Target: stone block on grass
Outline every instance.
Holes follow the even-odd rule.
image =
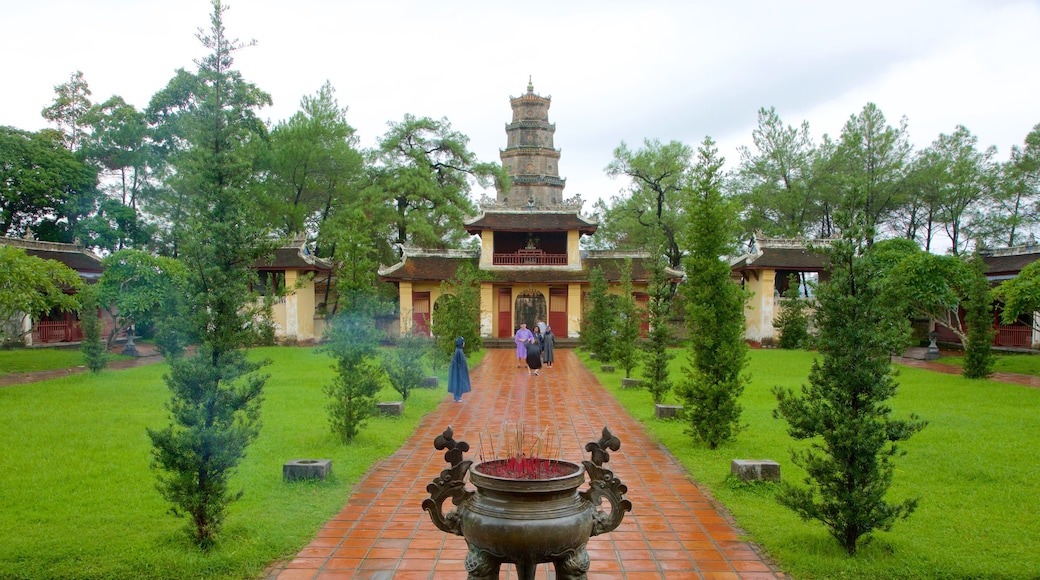
[[[655,416],[659,419],[667,419],[676,418],[683,407],[682,405],[671,405],[655,404]]]
[[[615,366],[613,365],[601,365],[601,371],[604,372],[614,372],[615,370]]]
[[[377,411],[382,415],[393,416],[399,416],[403,415],[403,402],[397,401],[399,402],[380,402],[376,404]]]
[[[779,463],[771,460],[746,460],[734,459],[731,463],[731,474],[735,475],[743,481],[774,481],[779,482],[781,478]]]
[[[622,378],[621,383],[621,388],[641,388],[643,385],[643,381],[639,379],[629,378]]]
[[[434,376],[426,377],[420,380],[419,387],[422,388],[437,388],[439,384],[438,377]]]
[[[331,459],[298,459],[286,462],[283,466],[283,481],[288,482],[302,480],[325,480],[327,476],[331,473]]]

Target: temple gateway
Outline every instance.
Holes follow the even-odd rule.
[[[509,338],[522,322],[531,327],[539,320],[547,322],[557,337],[577,338],[581,331],[584,297],[589,290],[589,273],[598,266],[614,292],[618,292],[624,261],[631,260],[633,293],[640,306],[646,305],[649,256],[646,252],[593,251],[580,248],[580,238],[595,233],[598,222],[581,214],[583,203],[580,196],[564,199],[565,180],[559,174],[560,151],[554,147],[555,124],[549,122],[548,113],[552,98],[536,94],[530,82],[524,95],[510,98],[513,119],[506,125],[507,145],[499,155],[512,184],[509,192],[498,191],[495,201],[485,197],[479,204],[480,214],[464,221],[467,232],[480,238],[479,251],[441,250],[405,247],[400,263],[379,269],[381,279],[395,284],[399,289],[401,331],[429,334],[431,318],[436,316],[441,281],[453,279],[459,267],[467,262],[490,276],[481,285],[480,334],[486,338]],[[680,278],[682,273],[669,269],[669,275]]]

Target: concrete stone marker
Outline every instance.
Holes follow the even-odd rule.
[[[737,476],[743,481],[780,481],[781,477],[779,463],[771,460],[746,460],[734,459],[731,463],[731,473]]]
[[[621,382],[621,386],[623,389],[628,388],[641,388],[643,385],[643,381],[639,379],[629,378],[622,378]]]
[[[677,417],[679,412],[683,409],[683,405],[671,405],[655,404],[655,416],[659,419],[668,419]]]
[[[589,356],[590,360],[596,360],[597,358],[597,354],[595,353],[589,353]]]
[[[403,415],[403,402],[381,402],[376,404],[377,410],[380,414],[392,416],[399,416]]]
[[[331,473],[331,459],[298,459],[287,462],[283,465],[283,481],[288,482],[300,480],[313,480],[311,479],[325,480],[328,474]]]
[[[613,372],[616,370],[615,369],[614,365],[601,365],[601,371],[604,372]]]
[[[438,377],[434,376],[422,378],[419,384],[419,388],[437,388],[439,384]]]

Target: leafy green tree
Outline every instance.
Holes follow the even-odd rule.
[[[193,104],[184,117],[184,147],[173,161],[169,188],[183,193],[184,205],[173,227],[186,273],[186,312],[197,347],[193,356],[173,358],[166,382],[171,392],[168,427],[147,431],[152,442],[153,468],[157,471],[161,496],[174,505],[173,514],[187,518],[189,535],[204,549],[213,545],[226,517],[229,504],[243,495],[230,490],[230,479],[260,429],[260,413],[266,376],[258,373],[263,363],[248,361],[242,348],[254,342],[254,294],[249,291],[255,262],[273,249],[259,220],[258,204],[250,192],[256,178],[248,144],[264,137],[264,128],[254,112],[271,99],[232,68],[234,53],[245,45],[227,37],[223,21],[227,7],[214,0],[209,32],[199,30],[199,39],[210,52],[197,63],[199,67],[191,98]]]
[[[655,254],[648,286],[649,299],[647,305],[647,315],[649,326],[648,339],[639,351],[643,378],[647,389],[651,394],[655,404],[662,403],[666,394],[672,390],[672,384],[668,371],[669,363],[675,356],[667,349],[672,341],[673,332],[670,323],[671,304],[674,291],[673,284],[666,271],[663,255]]]
[[[417,388],[421,382],[427,375],[427,361],[433,347],[429,338],[420,334],[405,332],[398,338],[395,348],[387,349],[381,358],[384,371],[394,389],[401,395],[403,401],[407,401],[410,392]]]
[[[958,126],[952,134],[942,134],[930,147],[935,150],[939,165],[939,218],[950,240],[952,254],[957,255],[963,251],[973,230],[982,230],[983,226],[978,223],[972,224],[972,218],[980,212],[985,201],[992,198],[996,173],[992,158],[995,154],[995,147],[981,152],[977,149],[977,139],[964,126]]]
[[[278,124],[271,130],[270,147],[265,163],[270,169],[261,191],[275,228],[289,239],[304,234],[318,237],[318,250],[332,256],[332,234],[322,231],[337,208],[361,203],[359,192],[363,161],[361,153],[357,150],[358,140],[354,129],[346,121],[346,107],[340,108],[331,83],[326,82],[315,95],[302,97],[299,111],[287,121]]]
[[[1004,324],[1012,324],[1024,318],[1036,329],[1040,330],[1034,313],[1040,312],[1040,261],[1035,261],[1022,269],[1016,277],[1003,282],[996,288],[995,293],[998,298],[1003,301],[1003,307],[1001,313],[1001,318]]]
[[[778,316],[772,325],[781,332],[779,347],[783,349],[806,349],[810,346],[809,323],[809,302],[799,295],[799,280],[797,275],[790,275],[789,280],[789,287],[784,295],[785,299],[780,305]]]
[[[816,149],[809,131],[808,122],[803,122],[799,127],[785,126],[773,107],[758,111],[758,125],[752,134],[755,150],[754,154],[749,147],[739,147],[740,164],[736,181],[745,207],[743,214],[745,232],[759,231],[769,236],[790,238],[815,236],[821,233],[819,201],[814,194],[812,167]]]
[[[840,203],[838,210],[856,213],[856,218],[865,224],[866,241],[870,244],[883,229],[890,225],[893,214],[905,202],[906,178],[911,153],[905,117],[897,127],[890,126],[880,109],[873,103],[867,103],[861,113],[851,117],[844,126],[839,139],[833,148],[825,150],[823,165],[816,172],[826,171],[834,177],[820,186],[833,188]]]
[[[489,279],[487,273],[479,271],[472,263],[465,263],[460,266],[451,280],[443,281],[440,286],[441,295],[434,307],[431,331],[435,337],[437,350],[443,362],[450,361],[455,349],[455,339],[461,336],[465,341],[464,352],[470,353],[479,351],[484,346],[480,334],[480,287],[482,281]]]
[[[689,223],[683,239],[689,252],[684,264],[688,279],[683,286],[686,298],[690,342],[688,366],[683,369],[684,377],[675,390],[684,402],[684,410],[690,419],[692,435],[713,449],[734,438],[745,427],[739,423],[742,410],[739,398],[748,379],[743,373],[747,360],[747,347],[744,341],[744,305],[747,294],[731,280],[729,265],[723,258],[734,245],[737,229],[737,213],[733,203],[722,195],[723,164],[714,142],[708,136],[699,148],[693,187],[686,196],[684,207]]]
[[[616,325],[612,333],[614,345],[612,352],[612,360],[619,366],[624,369],[626,378],[631,377],[631,371],[637,364],[637,351],[643,319],[643,312],[638,308],[633,295],[633,289],[631,277],[632,267],[631,259],[626,259],[621,269],[620,294],[615,301],[616,313]]]
[[[327,343],[320,349],[330,354],[335,362],[336,378],[323,389],[329,401],[328,407],[330,426],[343,443],[351,443],[375,411],[375,398],[383,384],[384,378],[383,370],[376,356],[379,334],[374,323],[374,296],[369,293],[358,293],[351,297],[345,308],[330,321],[326,334]]]
[[[903,454],[897,446],[927,424],[912,414],[908,420],[892,419],[889,401],[896,393],[896,384],[891,375],[890,353],[901,351],[908,338],[908,325],[900,310],[889,305],[876,262],[862,258],[869,227],[845,221],[842,240],[834,243],[830,248],[831,280],[817,286],[817,347],[822,359],[813,362],[807,386],[803,385],[800,397],[787,388],[773,388],[779,404],[773,415],[788,422],[788,433],[794,438],[811,442],[807,449],[792,452],[792,461],[807,472],[804,488],[785,481],[777,500],[803,518],[821,521],[849,554],[854,556],[861,537],[875,530],[889,530],[896,520],[908,517],[918,505],[918,497],[891,504],[884,499],[895,473],[892,458]],[[866,220],[858,210],[856,218]]]
[[[938,152],[930,147],[916,154],[910,164],[907,177],[905,203],[896,210],[893,220],[893,229],[904,238],[918,242],[923,245],[925,252],[930,252],[936,236],[941,226],[940,216],[941,212],[940,201],[943,188],[943,168]]]
[[[55,86],[55,98],[52,104],[41,111],[42,116],[56,125],[61,133],[63,142],[66,148],[74,152],[79,150],[89,134],[89,124],[85,119],[93,104],[90,99],[91,92],[82,72],[76,71],[70,75],[69,81]]]
[[[0,236],[19,236],[32,231],[37,239],[60,242],[72,242],[80,219],[92,210],[96,194],[97,172],[81,161],[63,145],[60,133],[52,130],[45,130],[35,133],[0,126]]]
[[[79,309],[79,302],[74,293],[83,286],[77,273],[59,262],[28,255],[22,248],[0,244],[0,346],[11,344],[21,340],[29,331],[23,330],[22,324],[25,317],[35,320],[54,309],[70,311]]]
[[[615,327],[615,298],[608,293],[608,285],[602,270],[598,266],[590,269],[590,288],[586,298],[586,308],[581,326],[580,341],[584,349],[588,352],[596,354],[597,358],[605,363],[610,362],[613,358],[611,330]]]
[[[97,297],[100,306],[106,309],[115,321],[107,339],[107,348],[111,348],[117,336],[137,324],[152,322],[167,314],[167,307],[184,294],[186,272],[182,263],[170,258],[154,256],[142,250],[124,249],[109,255],[101,261],[104,271],[96,285]]]
[[[379,294],[381,287],[378,278],[379,263],[390,263],[392,255],[385,253],[386,248],[372,242],[379,237],[378,230],[382,225],[373,221],[364,208],[353,206],[348,206],[336,212],[330,222],[329,233],[327,237],[335,251],[333,258],[336,268],[335,274],[337,301],[330,304],[327,297],[325,301],[330,314],[335,314],[343,297],[372,292]]]
[[[107,361],[107,351],[102,336],[102,325],[99,313],[99,304],[95,285],[83,288],[80,294],[81,306],[79,314],[80,325],[83,335],[80,348],[88,368],[96,374],[105,368]]]
[[[499,164],[480,162],[468,148],[468,137],[454,130],[447,119],[436,120],[406,115],[401,123],[390,123],[390,129],[380,140],[377,150],[371,152],[370,179],[376,193],[371,197],[382,199],[393,207],[393,242],[431,248],[456,247],[467,235],[462,225],[464,217],[474,214],[474,207],[469,195],[473,184],[488,188],[493,183],[506,184],[505,174]]]
[[[623,142],[614,151],[614,158],[604,171],[612,178],[625,177],[631,182],[622,195],[613,197],[609,206],[597,201],[597,210],[601,215],[602,225],[595,236],[599,244],[624,249],[644,249],[654,237],[663,236],[663,249],[671,267],[678,268],[682,258],[678,240],[683,215],[679,203],[681,190],[689,184],[692,152],[689,146],[673,141],[664,145],[657,140],[646,139],[643,148],[633,151]]]
[[[154,161],[149,128],[144,114],[125,102],[121,97],[115,96],[102,103],[94,105],[83,118],[91,130],[80,151],[84,159],[101,171],[101,195],[95,212],[83,223],[85,241],[88,245],[114,251],[124,248],[142,248],[148,245],[157,228],[146,220],[143,210],[146,193],[153,191],[156,186],[152,169]]]
[[[987,377],[993,370],[995,359],[992,348],[995,331],[993,327],[994,320],[993,303],[994,299],[986,275],[986,265],[976,249],[972,259],[968,263],[970,278],[966,290],[964,305],[967,334],[965,344],[965,359],[962,375],[967,378],[978,379]]]
[[[923,251],[911,240],[897,238],[878,242],[871,247],[865,256],[883,278],[887,302],[894,307],[900,308],[906,317],[927,318],[949,329],[960,338],[963,344],[967,339],[966,330],[960,319],[959,310],[970,281],[970,274],[965,261],[955,256],[940,256]]]
[[[1040,124],[1037,124],[1027,136],[1023,147],[1013,146],[1008,162],[1001,165],[1000,178],[994,198],[995,208],[989,217],[994,222],[991,239],[996,242],[1009,247],[1014,246],[1029,235],[1034,233],[1040,222]]]

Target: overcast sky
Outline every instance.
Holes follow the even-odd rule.
[[[808,121],[814,135],[838,135],[845,121],[874,101],[893,125],[906,115],[911,141],[920,149],[961,123],[979,138],[980,147],[997,146],[1000,160],[1040,121],[1040,1],[890,0],[851,2],[605,0],[587,1],[460,1],[230,0],[224,23],[231,37],[258,42],[237,54],[236,69],[272,96],[275,104],[259,114],[275,123],[297,112],[300,99],[330,80],[366,148],[406,113],[448,119],[482,160],[497,160],[511,113],[508,98],[525,92],[530,74],[537,93],[552,97],[550,120],[557,125],[555,146],[562,150],[560,173],[567,178],[566,196],[580,194],[587,201],[616,194],[623,183],[606,178],[603,169],[622,140],[636,147],[645,137],[697,145],[709,134],[717,141],[730,169],[737,163],[736,146],[750,145],[759,107],[775,106],[786,125]],[[190,70],[206,50],[194,36],[199,27],[208,28],[211,5],[205,0],[0,0],[0,124],[34,131],[48,126],[39,111],[53,101],[53,88],[81,69],[97,103],[117,94],[141,109],[181,66]]]

